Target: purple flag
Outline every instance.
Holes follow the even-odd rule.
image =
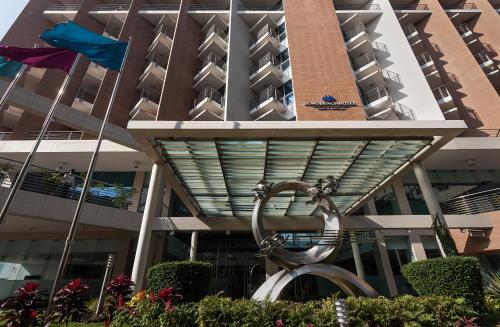
[[[2,56],[6,59],[23,63],[29,66],[40,68],[50,68],[61,69],[68,74],[76,58],[77,54],[70,50],[59,48],[23,48],[7,46],[0,46],[0,56]]]

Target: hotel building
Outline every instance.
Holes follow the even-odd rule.
[[[500,269],[500,0],[373,0],[59,0],[31,0],[3,39],[2,44],[25,47],[44,45],[37,35],[54,24],[70,20],[107,37],[123,40],[133,37],[131,53],[124,69],[90,193],[85,204],[65,278],[80,277],[97,293],[102,282],[107,255],[116,254],[114,273],[128,272],[142,286],[147,267],[166,260],[201,260],[213,263],[210,292],[223,291],[234,297],[248,297],[277,267],[256,255],[259,249],[251,234],[252,190],[260,180],[276,183],[290,179],[314,183],[330,174],[338,180],[338,191],[332,199],[344,217],[345,233],[343,251],[334,263],[359,275],[386,296],[411,292],[399,270],[404,263],[442,255],[432,225],[432,216],[444,218],[461,254],[478,256],[485,269]],[[79,63],[29,173],[0,232],[0,299],[6,296],[26,280],[36,280],[48,289],[54,278],[67,230],[81,189],[79,181],[68,189],[61,184],[61,172],[86,170],[117,74],[84,60]],[[1,116],[0,165],[3,174],[0,200],[4,202],[12,182],[31,147],[51,104],[65,76],[63,72],[31,68],[21,78]],[[314,243],[324,226],[317,207],[304,194],[287,192],[271,200],[265,210],[267,231],[288,236],[288,249],[303,249]],[[330,290],[322,279],[306,278],[289,290],[289,296],[322,294]],[[10,81],[0,80],[0,92],[4,92]]]

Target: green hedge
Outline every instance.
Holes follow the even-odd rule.
[[[478,259],[474,257],[454,256],[454,257],[430,259],[426,260],[418,261],[407,264],[402,267],[402,272],[404,276],[419,295],[441,295],[456,298],[464,298],[467,304],[476,310],[482,310],[483,306],[484,298],[480,268]]]
[[[311,324],[315,327],[323,327],[338,326],[335,307],[333,299],[303,303],[296,303],[283,301],[275,303],[243,300],[234,300],[218,297],[207,297],[198,304],[198,326],[203,327],[231,327],[235,326],[254,327],[275,327],[277,320],[282,320],[284,327],[305,327]],[[454,299],[442,296],[424,297],[403,296],[392,299],[381,297],[373,299],[367,298],[347,298],[347,303],[349,318],[349,326],[354,327],[370,326],[391,327],[415,326],[430,327],[451,326],[460,318],[465,316],[470,317],[478,314],[465,304],[463,299]]]
[[[198,302],[208,294],[210,279],[210,271],[211,267],[210,263],[200,262],[179,261],[181,262],[167,262],[156,265],[149,269],[147,275],[147,280],[148,288],[155,293],[166,287],[174,287],[174,293],[182,295],[182,302]]]

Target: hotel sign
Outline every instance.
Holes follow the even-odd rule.
[[[330,95],[326,95],[322,97],[322,102],[315,102],[317,103],[308,102],[304,105],[307,107],[311,107],[314,108],[318,110],[347,110],[348,108],[357,107],[357,104],[351,101],[352,102],[340,102],[336,100],[336,98]]]

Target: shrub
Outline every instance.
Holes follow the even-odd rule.
[[[73,280],[67,285],[57,292],[54,299],[55,310],[52,319],[64,322],[67,327],[70,320],[75,321],[80,321],[85,318],[88,318],[89,312],[85,304],[85,299],[89,286],[85,284],[78,278]]]
[[[4,322],[7,326],[12,326],[27,327],[40,325],[42,318],[42,311],[46,308],[48,301],[47,295],[48,291],[40,289],[40,285],[32,282],[27,282],[24,286],[16,290],[14,295],[5,299],[1,304],[0,309],[0,321]]]
[[[482,310],[483,306],[483,290],[479,262],[477,258],[471,257],[456,256],[454,257],[430,259],[408,263],[402,267],[402,272],[405,277],[419,295],[442,295],[454,298],[465,298],[466,304],[477,310]]]
[[[199,303],[198,312],[198,324],[202,327],[258,326],[267,327],[273,327],[281,324],[285,327],[305,327],[311,325],[315,327],[325,327],[338,326],[334,302],[336,298],[331,298],[320,301],[313,301],[305,303],[297,303],[282,301],[274,303],[243,300],[232,300],[220,297],[207,297]],[[403,296],[394,299],[380,298],[347,298],[347,304],[350,327],[357,327],[373,326],[388,327],[419,326],[424,327],[452,326],[455,322],[463,317],[472,317],[478,314],[465,304],[463,299],[454,299],[442,296],[424,297]]]
[[[183,297],[182,302],[198,302],[208,294],[211,264],[202,262],[191,262],[184,261],[180,262],[165,262],[152,267],[148,270],[147,277],[148,288],[157,293],[163,289],[171,287]]]
[[[132,287],[134,284],[128,276],[124,274],[121,274],[111,281],[108,284],[105,289],[106,298],[105,305],[106,310],[108,319],[112,320],[114,316],[115,311],[119,308],[124,307],[125,303],[129,301],[132,293],[133,292]]]

